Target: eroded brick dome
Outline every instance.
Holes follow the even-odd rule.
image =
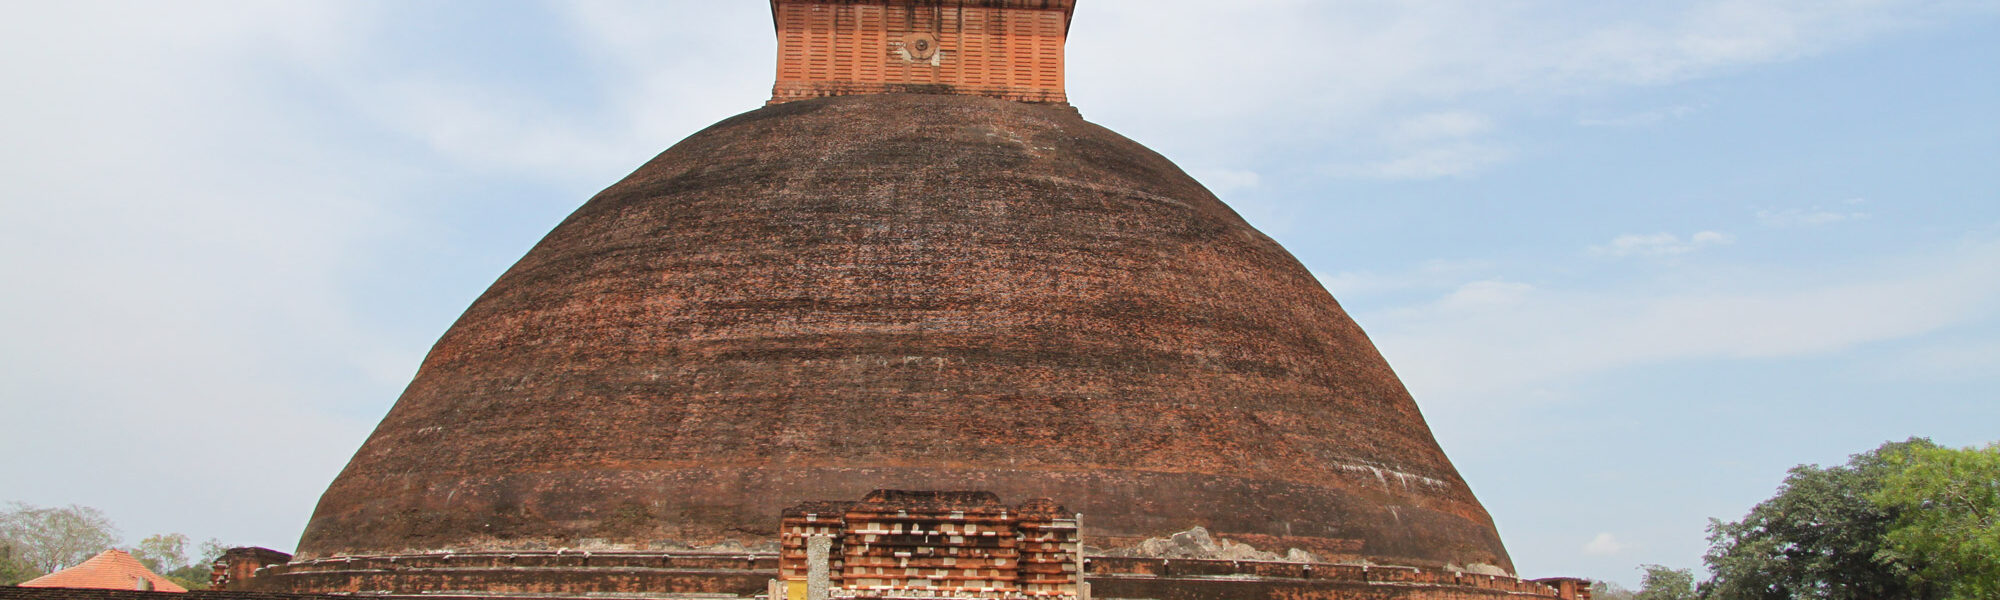
[[[1048,496],[1083,514],[1088,543],[1107,548],[1198,526],[1267,549],[1305,548],[1330,561],[1364,557],[1382,564],[1511,566],[1490,519],[1434,441],[1416,405],[1368,339],[1302,265],[1163,157],[1062,107],[964,96],[867,95],[792,102],[736,116],[688,138],[594,198],[563,222],[480,297],[434,347],[411,385],[324,496],[299,546],[300,558],[391,553],[582,547],[646,549],[773,541],[780,511],[803,500],[854,499],[876,489],[990,490],[1011,502]]]

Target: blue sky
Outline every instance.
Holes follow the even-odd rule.
[[[2000,2],[1961,0],[1687,0],[1654,2],[1242,0],[1225,9],[1190,0],[1085,0],[1069,48],[1071,98],[1085,115],[1172,157],[1312,269],[1374,339],[1411,388],[1444,446],[1495,518],[1524,576],[1577,575],[1636,583],[1639,563],[1698,567],[1707,518],[1736,519],[1799,463],[1835,463],[1887,440],[1923,435],[1958,446],[2000,439],[2000,102]],[[319,494],[396,397],[431,343],[479,292],[570,210],[662,149],[716,120],[761,106],[771,84],[774,43],[764,2],[63,2],[14,6],[0,32],[0,332],[0,500],[102,507],[135,539],[161,530],[290,549]]]

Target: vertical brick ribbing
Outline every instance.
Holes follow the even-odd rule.
[[[843,1],[811,0],[777,0],[773,7],[779,45],[777,76],[771,104],[825,96],[895,92],[942,93],[999,97],[1013,100],[1066,103],[1063,55],[1072,0],[1017,0],[1009,2],[976,2],[908,0]],[[903,46],[920,34],[936,40],[936,56],[927,59]]]

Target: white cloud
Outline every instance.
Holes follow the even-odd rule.
[[[0,201],[0,277],[12,293],[0,294],[0,393],[14,422],[50,424],[0,434],[0,480],[15,482],[5,500],[98,505],[135,536],[170,530],[283,549],[301,530],[315,500],[410,376],[443,322],[397,328],[416,311],[365,306],[378,269],[418,276],[382,248],[450,238],[459,233],[432,213],[440,204],[480,202],[467,185],[439,181],[473,172],[540,182],[585,181],[599,187],[686,134],[761,103],[770,88],[769,8],[754,4],[568,3],[550,7],[570,20],[545,24],[604,69],[574,107],[510,91],[393,36],[406,5],[359,0],[252,3],[197,0],[157,3],[81,1],[12,6],[0,30],[0,132]],[[254,486],[216,485],[242,473],[256,473]],[[129,493],[134,481],[147,481],[147,494]],[[558,202],[580,202],[594,186]],[[475,197],[432,198],[438,191]]]
[[[365,244],[405,225],[379,180],[354,157],[313,144],[313,119],[278,103],[255,74],[275,63],[309,73],[351,51],[372,3],[134,3],[66,2],[14,7],[0,25],[0,53],[23,59],[0,61],[0,153],[19,159],[0,162],[0,275],[11,291],[0,295],[0,393],[16,423],[38,423],[0,437],[0,478],[15,483],[13,499],[42,504],[87,503],[104,509],[134,536],[172,530],[282,547],[295,535],[319,492],[371,423],[343,415],[358,401],[346,392],[402,383],[373,381],[352,357],[394,344],[358,321],[343,297],[342,274]],[[229,473],[258,473],[255,487],[216,486]],[[145,494],[132,494],[132,482],[145,482]]]
[[[430,71],[382,72],[376,69],[351,69],[335,74],[349,101],[390,128],[424,143],[436,155],[470,167],[597,183],[620,176],[667,145],[724,118],[758,107],[768,96],[775,43],[745,43],[744,32],[769,28],[768,7],[751,4],[687,5],[623,0],[597,0],[552,5],[567,21],[551,25],[567,28],[580,51],[608,74],[589,83],[590,104],[557,109],[544,100],[507,92],[478,80],[459,80]],[[732,51],[689,52],[688,48],[736,48]]]
[[[1547,99],[1692,80],[1795,59],[1928,24],[1997,12],[1993,3],[1922,0],[1831,2],[1803,0],[1704,0],[1586,7],[1550,0],[1505,3],[1459,0],[1416,3],[1377,3],[1353,1],[1246,0],[1220,12],[1194,0],[1081,3],[1070,45],[1071,96],[1087,116],[1104,116],[1107,124],[1190,164],[1223,164],[1235,153],[1333,147],[1358,157],[1336,175],[1413,178],[1461,175],[1512,157],[1507,139],[1488,139],[1482,146],[1416,149],[1373,134],[1387,115],[1468,115],[1541,104]],[[1676,108],[1623,120],[1635,123],[1672,118],[1691,109]]]
[[[1356,164],[1338,165],[1328,168],[1328,173],[1340,177],[1398,180],[1413,180],[1468,176],[1484,171],[1511,158],[1514,153],[1510,150],[1486,143],[1459,142],[1421,148],[1386,159]]]
[[[1430,179],[1473,175],[1511,159],[1514,153],[1509,149],[1486,138],[1496,128],[1491,118],[1465,110],[1421,114],[1400,120],[1385,127],[1377,136],[1383,141],[1375,153],[1388,155],[1384,158],[1329,166],[1325,172],[1335,176],[1353,178],[1403,180]]]
[[[1656,125],[1666,122],[1683,119],[1700,111],[1702,107],[1690,105],[1677,105],[1673,106],[1614,116],[1589,116],[1578,118],[1577,124],[1588,127],[1605,127],[1618,128],[1641,127]]]
[[[1469,283],[1431,302],[1357,317],[1414,392],[1428,402],[1449,405],[1500,389],[1529,389],[1579,375],[1635,365],[1692,359],[1759,359],[1826,354],[1876,342],[1906,338],[1965,323],[2000,310],[2000,241],[1965,245],[1938,255],[1912,256],[1871,266],[1853,265],[1839,273],[1845,279],[1814,281],[1776,270],[1679,271],[1671,283],[1643,281],[1605,289],[1565,289],[1481,281]]]
[[[1618,258],[1633,257],[1662,257],[1686,254],[1708,247],[1731,244],[1734,240],[1733,236],[1715,231],[1702,231],[1685,238],[1669,233],[1641,234],[1627,234],[1616,237],[1608,244],[1589,248],[1592,255]]]
[[[552,176],[570,176],[629,167],[640,154],[631,151],[633,131],[598,131],[590,125],[568,122],[560,115],[536,116],[547,112],[529,102],[513,101],[478,86],[423,80],[363,82],[352,89],[367,97],[360,103],[373,109],[377,120],[426,144],[431,152],[467,166],[504,171],[526,170]]]
[[[1189,173],[1213,193],[1227,201],[1237,192],[1258,187],[1263,182],[1260,173],[1249,170],[1217,168],[1190,168]]]
[[[1597,556],[1608,556],[1617,555],[1628,547],[1617,539],[1610,532],[1601,532],[1582,547],[1583,554]]]
[[[1500,281],[1479,281],[1465,284],[1438,301],[1438,306],[1457,312],[1482,312],[1509,309],[1517,306],[1529,298],[1537,290],[1534,286],[1524,283]]]
[[[1422,262],[1413,270],[1397,273],[1381,273],[1369,271],[1347,271],[1329,274],[1315,271],[1314,275],[1335,297],[1344,300],[1356,297],[1420,290],[1432,291],[1454,289],[1468,279],[1494,270],[1494,262],[1483,260],[1454,260],[1435,259]]]
[[[2000,373],[2000,340],[1957,340],[1930,344],[1894,352],[1887,359],[1871,366],[1878,376],[1896,380],[1939,381],[1970,381]]]
[[[1420,143],[1443,139],[1454,140],[1485,134],[1495,127],[1488,116],[1465,111],[1452,111],[1425,114],[1408,119],[1397,125],[1390,136],[1392,140],[1407,143]]]
[[[1851,221],[1864,220],[1872,217],[1869,213],[1852,210],[1827,209],[1819,206],[1803,209],[1796,208],[1786,209],[1759,209],[1756,213],[1757,220],[1766,226],[1782,228],[1811,228]],[[1859,200],[1851,200],[1846,204],[1853,206],[1861,204]]]

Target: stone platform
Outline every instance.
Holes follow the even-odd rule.
[[[231,584],[241,591],[280,590],[347,595],[367,590],[375,598],[556,600],[576,598],[666,600],[760,598],[778,573],[778,554],[521,552],[354,557],[301,561],[259,569],[255,576]],[[1096,557],[1085,560],[1086,579],[1098,600],[1284,600],[1588,600],[1588,582],[1576,579],[1525,580],[1510,577],[1414,568],[1255,561]]]

